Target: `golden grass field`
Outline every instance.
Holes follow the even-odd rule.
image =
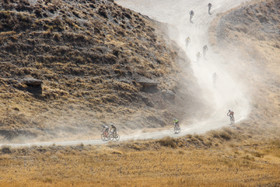
[[[280,141],[245,141],[239,142],[235,140],[227,142],[221,142],[217,138],[211,140],[217,145],[207,146],[203,145],[203,139],[206,139],[207,135],[199,137],[189,136],[188,138],[176,139],[166,138],[162,140],[154,141],[146,141],[98,146],[82,146],[65,147],[53,146],[48,148],[38,147],[13,149],[5,148],[12,152],[0,155],[0,163],[1,167],[0,176],[0,186],[46,186],[50,185],[61,186],[168,186],[215,186],[270,185],[275,186],[280,185]],[[188,145],[181,146],[181,143],[193,139]],[[195,139],[201,139],[199,143],[195,143]]]

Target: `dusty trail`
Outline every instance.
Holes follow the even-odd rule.
[[[221,13],[231,9],[247,1],[243,0],[234,1],[228,0],[220,0],[211,2],[213,6],[211,10],[211,15],[208,14],[208,6],[209,1],[204,0],[194,1],[179,0],[175,2],[171,0],[166,0],[162,1],[158,0],[117,0],[118,3],[126,7],[141,13],[147,15],[156,20],[167,23],[172,27],[170,30],[169,35],[186,53],[191,60],[191,66],[199,84],[203,91],[202,95],[207,106],[212,106],[207,109],[211,112],[207,119],[184,127],[184,133],[200,133],[209,130],[219,128],[228,124],[228,119],[225,115],[229,108],[235,112],[235,117],[237,122],[246,118],[250,111],[249,99],[245,92],[247,92],[244,85],[236,77],[238,70],[238,61],[234,62],[236,69],[228,69],[226,65],[228,63],[232,63],[231,59],[238,59],[234,55],[225,59],[220,55],[218,55],[224,51],[219,51],[219,54],[215,53],[208,44],[208,31],[210,24],[218,13]],[[203,56],[198,60],[196,55],[199,51],[203,55],[202,47],[207,44],[209,49],[206,53],[205,59]],[[189,18],[190,9],[194,11],[193,23],[190,23]],[[191,41],[186,48],[185,39],[189,36]],[[213,80],[213,75],[216,74],[216,81]]]
[[[203,133],[210,130],[218,129],[229,124],[229,120],[226,115],[227,109],[232,109],[236,113],[235,117],[237,122],[246,118],[250,110],[249,99],[245,97],[245,91],[241,83],[231,77],[235,70],[228,72],[223,65],[226,61],[217,54],[213,52],[208,44],[208,29],[212,20],[214,19],[216,14],[226,11],[237,6],[247,0],[220,0],[213,2],[212,15],[208,15],[208,9],[207,5],[209,1],[202,0],[196,1],[192,1],[180,0],[176,1],[170,0],[116,0],[117,3],[123,6],[134,10],[150,17],[156,20],[167,23],[177,30],[177,33],[170,33],[170,37],[180,46],[184,49],[186,53],[191,60],[191,66],[199,84],[204,89],[203,96],[208,106],[213,106],[208,110],[211,111],[206,120],[197,119],[195,123],[191,124],[186,124],[182,122],[182,130],[179,135],[175,135],[172,129],[146,133],[139,132],[126,136],[121,136],[121,141],[147,139],[157,139],[167,136],[176,137],[194,133]],[[102,144],[107,143],[100,140],[79,140],[75,141],[45,142],[20,143],[16,144],[0,144],[0,146],[22,147],[25,146],[50,146],[54,144],[64,146],[68,145],[91,144]],[[209,49],[206,54],[206,58],[201,57],[198,62],[196,56],[199,51],[202,55],[202,48],[206,43]],[[193,23],[189,23],[189,11],[192,9],[195,13],[193,19]],[[192,39],[188,47],[185,46],[185,38],[188,36]],[[215,72],[218,76],[214,86],[212,77]]]

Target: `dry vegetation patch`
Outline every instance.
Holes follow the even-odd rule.
[[[4,146],[0,154],[0,163],[2,168],[0,172],[1,176],[0,185],[59,185],[66,186],[71,184],[77,186],[91,185],[98,186],[132,185],[151,186],[159,186],[212,185],[256,185],[279,184],[280,171],[279,173],[280,158],[275,156],[274,152],[280,150],[278,143],[269,141],[260,144],[253,141],[247,141],[246,145],[236,141],[232,141],[219,146],[199,147],[194,143],[188,143],[189,146],[183,146],[173,147],[180,142],[187,143],[185,139],[178,140],[167,138],[162,140],[152,141],[133,142],[119,145],[115,144],[104,146],[87,146],[83,145],[67,147],[54,146],[11,149],[7,152]],[[269,151],[266,149],[270,147],[274,147]],[[214,138],[213,141],[220,141]],[[201,137],[202,141],[206,137]]]

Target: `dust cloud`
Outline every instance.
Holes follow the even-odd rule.
[[[117,0],[117,3],[125,7],[141,13],[161,22],[169,24],[169,28],[167,32],[170,38],[176,42],[184,51],[191,61],[191,67],[199,85],[203,91],[201,94],[205,104],[206,110],[209,110],[207,117],[203,116],[193,124],[182,123],[185,125],[183,134],[190,133],[199,133],[229,125],[229,120],[226,114],[229,109],[234,111],[236,122],[246,119],[250,111],[250,94],[243,82],[238,75],[240,74],[239,61],[241,60],[237,50],[231,53],[227,53],[227,56],[222,55],[223,51],[214,50],[209,43],[208,32],[211,23],[218,13],[224,12],[241,4],[248,1],[237,0],[239,1],[222,0],[210,2],[213,6],[211,9],[211,14],[208,14],[208,5],[209,1],[202,0],[198,1],[188,1],[180,0],[176,1],[168,0]],[[195,12],[191,22],[189,13],[192,9]],[[185,42],[187,37],[189,37],[189,41]],[[182,66],[182,68],[190,68],[188,67]],[[202,48],[206,46],[204,51]]]

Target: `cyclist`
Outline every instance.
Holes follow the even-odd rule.
[[[229,110],[227,114],[227,116],[231,117],[230,118],[231,124],[233,124],[235,120],[234,119],[234,112],[230,110]]]
[[[179,127],[179,120],[178,119],[174,119],[173,121],[174,123],[174,127]]]
[[[208,47],[209,46],[205,45],[203,47],[203,56],[205,59],[206,56],[206,52],[208,51]]]
[[[103,134],[107,137],[109,134],[109,127],[107,125],[103,125]]]
[[[179,120],[177,119],[175,119],[173,120],[174,124],[174,130],[175,134],[181,133],[180,132]]]
[[[186,47],[188,48],[188,46],[190,42],[190,37],[187,37],[185,40]]]
[[[111,127],[111,132],[114,136],[117,132],[117,127],[116,129],[115,125],[112,124]]]
[[[189,14],[190,14],[190,22],[193,23],[192,20],[192,19],[194,15],[194,11],[192,9]]]
[[[211,11],[210,13],[212,6],[212,4],[210,3],[208,3],[208,14],[211,15]]]

